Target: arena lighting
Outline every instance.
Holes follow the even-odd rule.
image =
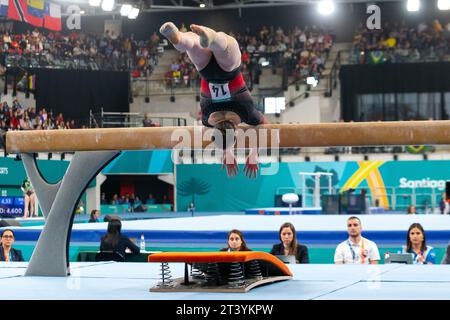
[[[420,7],[420,0],[408,0],[407,3],[407,10],[410,12],[415,12],[419,11]]]
[[[439,10],[450,10],[450,0],[438,0],[437,5]]]
[[[131,14],[132,9],[132,5],[128,4],[123,4],[121,7],[120,12],[121,16],[129,16],[130,12]]]
[[[318,4],[318,10],[319,14],[324,15],[329,15],[334,12],[335,6],[333,1],[329,0],[320,0]]]
[[[131,11],[128,16],[129,19],[136,19],[138,17],[140,9],[136,8],[133,7]]]
[[[114,9],[115,1],[113,0],[103,0],[101,5],[102,9],[102,10],[107,11],[112,11]]]
[[[95,7],[99,7],[101,3],[101,0],[89,0],[89,5]]]
[[[203,2],[199,4],[200,9],[201,8],[205,8],[206,7],[205,2],[204,4]]]

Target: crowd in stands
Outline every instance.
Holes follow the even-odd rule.
[[[37,29],[21,34],[14,34],[6,27],[0,25],[0,65],[4,68],[8,66],[18,66],[23,68],[34,67],[44,67],[77,69],[108,70],[116,71],[120,70],[131,71],[134,77],[149,75],[158,61],[159,51],[158,46],[160,38],[156,31],[146,40],[137,41],[133,35],[129,36],[116,35],[112,32],[106,31],[103,36],[88,34],[80,32],[73,32],[68,35],[56,32],[43,33]]]
[[[10,107],[7,102],[0,103],[0,129],[3,133],[9,130],[39,130],[62,129],[74,129],[78,127],[74,120],[65,119],[62,113],[57,114],[53,114],[52,111],[48,111],[44,108],[38,111],[34,108],[27,108],[21,105],[17,99],[15,99]]]
[[[241,47],[243,64],[250,66],[259,66],[268,61],[270,66],[285,66],[288,70],[292,70],[290,76],[294,76],[298,79],[306,79],[306,77],[313,76],[318,80],[324,68],[326,59],[328,56],[333,44],[333,37],[330,33],[315,26],[300,28],[296,25],[291,29],[284,30],[280,27],[275,28],[274,26],[267,27],[265,25],[256,35],[251,33],[248,28],[243,34],[239,33],[231,33],[237,40]]]
[[[101,201],[100,199],[102,205],[123,205],[130,207],[126,210],[129,212],[142,212],[146,211],[146,205],[163,204],[171,204],[170,200],[168,199],[167,195],[163,195],[162,198],[156,198],[151,192],[146,198],[142,198],[137,195],[133,193],[132,194],[126,193],[120,195],[116,193],[109,198],[107,198],[104,192],[101,195]]]
[[[196,88],[200,84],[199,79],[200,79],[199,74],[193,64],[188,57],[186,53],[181,53],[177,60],[172,61],[170,68],[165,75],[165,80],[166,86],[171,87],[191,87]]]
[[[289,71],[289,75],[299,80],[303,80],[311,76],[319,79],[325,67],[325,62],[333,44],[333,36],[329,33],[315,26],[311,27],[306,27],[302,29],[296,26],[292,29],[284,30],[280,27],[276,28],[273,26],[268,27],[264,26],[258,33],[252,33],[248,28],[242,33],[230,32],[229,35],[233,37],[238,41],[242,55],[242,72],[247,85],[251,89],[253,83],[261,73],[262,66],[267,64],[272,67],[285,67]],[[198,74],[186,54],[182,53],[176,62],[174,60],[165,76],[167,86],[173,85],[188,86],[197,83],[198,78]],[[182,24],[179,31],[186,32],[186,27]]]
[[[350,61],[352,63],[370,64],[435,61],[450,61],[450,21],[442,22],[435,20],[431,23],[421,23],[415,26],[408,26],[405,21],[397,22],[390,24],[386,22],[381,30],[368,30],[365,26],[361,25],[354,36]]]

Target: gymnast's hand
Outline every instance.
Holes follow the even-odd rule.
[[[259,155],[257,149],[251,149],[250,152],[249,157],[248,155],[244,169],[245,174],[248,178],[252,179],[252,175],[256,180],[258,169],[259,171],[258,162],[258,157]]]
[[[236,159],[234,155],[233,149],[227,149],[224,151],[223,158],[223,162],[222,171],[226,166],[227,171],[227,175],[230,177],[235,177],[238,173],[238,165]]]

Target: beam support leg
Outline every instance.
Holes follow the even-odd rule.
[[[62,180],[55,184],[50,184],[45,181],[38,169],[34,157],[30,154],[22,154],[26,172],[35,190],[43,211],[46,222],[30,260],[25,276],[66,276],[70,274],[69,267],[69,248],[70,238],[76,207],[83,193],[93,178],[111,161],[120,154],[120,151],[91,151],[89,152],[76,152]]]

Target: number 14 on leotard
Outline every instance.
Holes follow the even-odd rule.
[[[229,88],[228,83],[220,84],[213,83],[209,83],[209,87],[211,94],[212,100],[215,101],[219,101],[228,100],[232,97],[231,96]]]

